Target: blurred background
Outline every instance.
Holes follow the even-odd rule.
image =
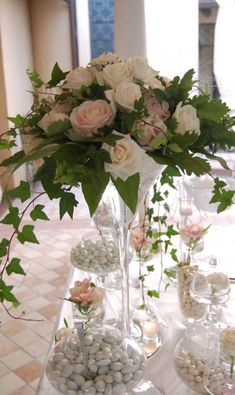
[[[176,75],[182,76],[189,68],[194,68],[201,88],[207,88],[212,97],[221,97],[231,109],[231,114],[235,116],[235,56],[233,48],[233,39],[235,31],[235,0],[86,0],[0,0],[0,131],[3,132],[11,127],[6,117],[26,113],[30,107],[32,98],[30,93],[31,85],[26,73],[26,69],[36,69],[45,81],[49,80],[53,65],[57,62],[64,71],[79,66],[85,66],[91,58],[108,51],[115,51],[121,56],[146,56],[151,66],[170,78]],[[27,169],[21,168],[11,182],[17,184],[18,179],[27,179]],[[6,189],[7,175],[1,178],[1,189]],[[0,153],[0,160],[10,154],[5,151]],[[19,140],[17,150],[23,142]]]

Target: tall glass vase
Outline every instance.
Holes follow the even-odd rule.
[[[131,224],[134,220],[136,214],[152,184],[158,177],[162,173],[164,166],[156,164],[151,158],[146,167],[143,163],[143,171],[140,175],[140,184],[138,196],[138,201],[136,213],[133,214],[121,198],[115,188],[112,188],[113,208],[114,220],[117,232],[118,238],[119,251],[122,280],[122,325],[123,335],[127,337],[131,337],[130,324],[130,314],[129,291],[129,236]],[[150,381],[142,380],[137,387],[134,388],[130,394],[157,395],[164,394]]]

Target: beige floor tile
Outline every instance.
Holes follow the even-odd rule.
[[[4,376],[5,375],[11,371],[3,364],[4,363],[0,361],[0,377]]]
[[[40,309],[38,309],[38,312],[44,316],[45,318],[50,319],[57,314],[58,314],[59,310],[59,306],[55,303],[52,303]]]
[[[45,296],[46,293],[54,290],[55,288],[54,286],[46,282],[36,287],[34,287],[34,292],[37,292],[35,293],[42,295],[40,296]]]
[[[17,321],[13,320],[9,322],[0,326],[2,327],[0,328],[1,332],[2,333],[6,334],[9,338],[10,337],[21,331],[26,329],[26,326],[23,321]]]
[[[19,350],[6,356],[2,358],[2,361],[9,369],[14,370],[27,363],[32,361],[34,359],[30,355],[22,350]]]
[[[14,373],[12,372],[11,372],[0,378],[0,383],[1,395],[8,395],[15,390],[25,385],[24,381]]]
[[[9,354],[13,353],[13,352],[17,351],[17,345],[11,340],[4,336],[0,338],[0,358],[2,358]]]
[[[24,347],[24,350],[35,358],[37,358],[47,353],[48,351],[49,346],[49,342],[41,338],[38,338],[37,340],[29,344]]]
[[[38,378],[36,379],[31,382],[30,381],[30,385],[32,388],[33,389],[36,391],[39,385],[40,379],[41,378]]]
[[[48,305],[50,303],[47,299],[42,296],[37,296],[37,297],[32,299],[27,302],[30,307],[34,310],[37,310]]]
[[[28,384],[37,379],[40,377],[43,371],[43,369],[42,364],[38,363],[37,361],[33,361],[33,362],[28,363],[15,370],[15,374],[21,378],[24,382]]]
[[[44,320],[46,321],[41,322],[34,326],[33,331],[37,333],[41,336],[48,340],[48,334],[52,333],[54,328],[54,324],[50,321],[48,320]]]
[[[30,387],[30,386],[24,385],[26,386],[21,387],[15,391],[12,392],[8,395],[34,395],[36,394],[36,390]]]
[[[42,280],[48,282],[51,280],[58,278],[60,276],[55,272],[54,271],[47,269],[49,270],[44,271],[39,274],[38,275],[38,281],[39,279],[42,283]],[[36,284],[39,285],[41,284]]]
[[[29,344],[38,338],[38,336],[35,332],[28,328],[26,330],[19,333],[11,337],[13,338],[11,338],[19,347],[23,348],[28,344]]]

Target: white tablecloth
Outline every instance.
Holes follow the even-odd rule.
[[[159,351],[147,360],[145,378],[151,380],[154,384],[163,389],[165,395],[192,395],[196,393],[189,390],[180,380],[177,376],[174,368],[173,359],[175,345],[183,335],[185,328],[183,322],[183,318],[179,310],[176,287],[172,285],[166,291],[162,291],[160,299],[153,299],[156,305],[162,318],[167,322],[168,326],[167,334],[163,345]],[[106,308],[108,317],[114,316],[120,306],[120,291],[109,290],[106,295]],[[223,306],[221,310],[222,314],[230,324],[235,324],[235,286],[233,285],[230,299],[227,305]],[[55,332],[64,325],[63,321],[65,317],[72,327],[71,303],[63,300],[58,321],[55,325]],[[45,372],[41,379],[37,395],[59,395],[59,393],[52,387],[48,381]],[[77,269],[72,269],[68,281],[65,293],[67,297],[67,290],[74,280],[80,278],[81,274]],[[136,289],[130,287],[130,299],[135,299],[138,294]],[[52,347],[54,340],[54,333],[53,336],[51,346]],[[152,281],[155,281],[154,276]]]

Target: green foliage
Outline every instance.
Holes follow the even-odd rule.
[[[124,181],[119,178],[115,179],[117,180],[112,179],[113,182],[119,194],[123,200],[133,213],[135,213],[138,199],[139,181],[140,181],[139,174],[137,173],[132,176],[128,177],[129,178],[125,181]]]
[[[34,243],[39,244],[39,243],[35,235],[34,230],[34,226],[30,225],[27,225],[23,226],[22,230],[18,232],[18,233],[17,237],[19,241],[23,244],[26,242]]]
[[[78,205],[77,199],[76,201],[75,196],[74,194],[70,192],[64,191],[60,199],[60,219],[62,219],[66,212],[72,219],[73,217],[74,208]]]
[[[29,70],[28,68],[27,72],[28,76],[35,87],[36,88],[40,88],[44,83],[40,77],[40,76],[36,70]]]
[[[56,63],[53,68],[51,75],[51,79],[50,80],[47,84],[49,88],[55,87],[55,86],[63,80],[64,80],[68,72],[63,72],[59,66],[58,63]]]
[[[16,230],[18,227],[20,222],[19,209],[16,207],[9,207],[9,211],[6,215],[2,220],[1,223],[9,225],[12,225]]]
[[[148,290],[147,294],[152,298],[152,297],[156,298],[160,298],[160,293],[158,291],[154,290]]]
[[[49,220],[48,216],[46,214],[43,210],[45,206],[43,205],[37,204],[39,205],[36,205],[30,213],[30,217],[31,217],[33,221],[40,220]]]
[[[0,243],[0,257],[2,257],[6,255],[8,250],[8,247],[10,243],[8,239],[4,238],[3,238]]]
[[[13,258],[10,263],[6,266],[6,271],[8,275],[12,275],[10,274],[14,273],[22,275],[27,275],[20,264],[20,259],[18,258]]]
[[[60,134],[65,134],[63,133],[67,132],[71,125],[69,119],[65,119],[63,120],[59,120],[54,122],[50,124],[47,130],[48,137]]]
[[[13,290],[13,286],[11,285],[7,285],[0,277],[0,301],[2,302],[6,301],[11,302],[14,307],[18,307],[20,304],[20,302],[19,302],[11,291]]]
[[[30,187],[28,183],[24,181],[21,181],[19,186],[8,191],[4,193],[5,198],[19,198],[23,204],[28,198],[29,199],[31,194],[30,191]]]

